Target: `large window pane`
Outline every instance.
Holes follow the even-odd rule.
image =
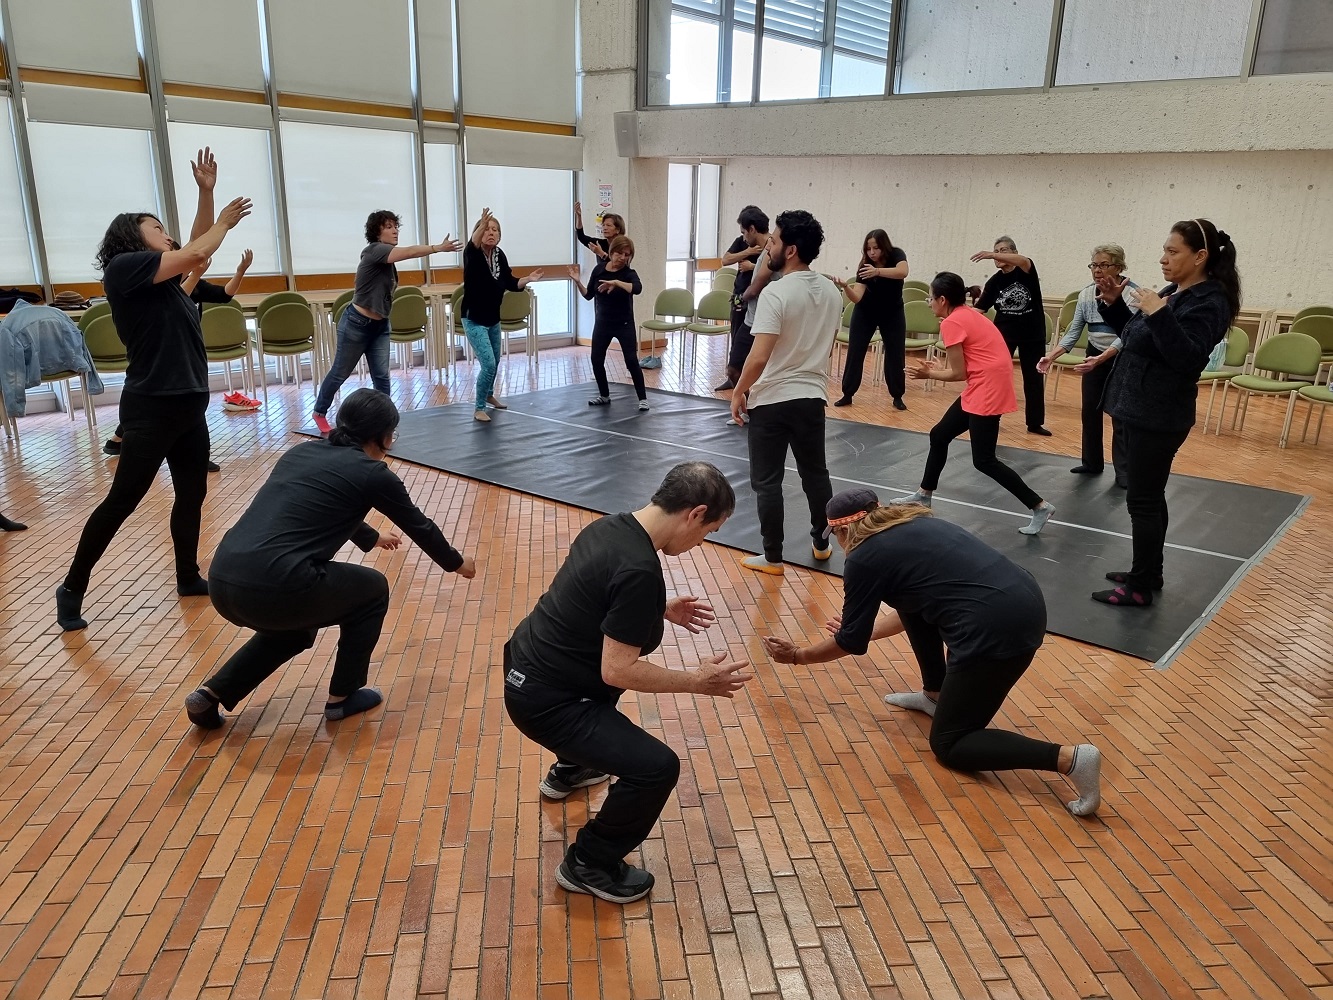
[[[261,130],[173,122],[168,125],[172,156],[172,167],[181,232],[177,237],[182,243],[188,240],[197,205],[197,190],[190,164],[198,150],[208,146],[217,158],[219,173],[215,194],[215,210],[219,210],[233,198],[242,195],[253,199],[253,211],[228,237],[220,253],[215,256],[209,276],[233,274],[241,252],[247,248],[255,252],[250,274],[273,274],[281,272],[278,251],[276,207],[271,164],[269,132]]]
[[[283,121],[281,128],[290,235],[296,273],[353,273],[366,242],[363,231],[368,214],[379,209],[393,211],[402,218],[401,244],[418,244],[413,133]]]
[[[502,226],[502,246],[511,265],[523,266],[568,264],[573,261],[573,176],[571,171],[563,170],[467,164],[467,219],[463,238],[467,238],[483,207],[489,207]]]
[[[692,164],[670,163],[668,167],[668,190],[666,256],[668,260],[688,260],[691,256],[691,232],[693,217],[693,186],[694,168]]]
[[[161,213],[155,182],[151,135],[148,131],[39,122],[30,122],[27,128],[48,260],[52,282],[81,282],[101,280],[93,259],[109,224],[118,213],[131,212]]]
[[[700,163],[697,168],[697,197],[695,227],[695,259],[717,257],[719,253],[718,243],[719,227],[719,199],[721,166],[711,163]]]
[[[748,102],[752,99],[753,85],[754,32],[735,29],[732,35],[732,57],[730,75],[730,88],[729,100],[733,102]]]
[[[26,217],[20,183],[20,177],[12,126],[10,98],[0,97],[0,167],[0,271],[7,285],[36,283],[36,278],[28,238],[30,227]]]
[[[1044,85],[1054,0],[907,0],[903,41],[896,70],[898,94],[1031,87]]]
[[[1253,72],[1261,74],[1333,72],[1333,5],[1327,0],[1265,0]]]
[[[670,60],[668,103],[673,105],[717,103],[719,25],[674,13],[671,19]]]
[[[429,143],[425,145],[426,196],[428,231],[424,238],[436,242],[441,241],[449,234],[464,240],[468,234],[464,233],[457,217],[457,147],[451,144]],[[434,254],[428,259],[432,268],[461,266],[461,253]]]
[[[821,48],[800,44],[772,35],[766,30],[764,34],[760,80],[760,101],[811,99],[820,97]]]
[[[572,285],[568,280],[543,280],[529,285],[536,295],[537,303],[538,335],[569,335],[572,331],[571,317]]]
[[[1193,0],[1181,3],[1171,17],[1158,16],[1162,5],[1156,0],[1122,0],[1111,5],[1102,0],[1065,0],[1056,77],[1056,84],[1083,84],[1235,76],[1240,74],[1253,0]]]
[[[847,55],[840,52],[834,52],[832,67],[832,83],[830,95],[835,97],[873,95],[883,94],[885,86],[886,63]]]

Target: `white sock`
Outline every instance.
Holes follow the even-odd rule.
[[[884,700],[887,704],[906,709],[922,712],[933,717],[936,710],[936,702],[928,697],[922,692],[913,692],[909,693],[893,693],[885,696]]]
[[[1096,812],[1101,802],[1100,785],[1101,753],[1096,746],[1089,744],[1081,744],[1074,747],[1073,765],[1067,776],[1074,784],[1080,798],[1067,804],[1069,809],[1075,816],[1089,816]]]
[[[1029,524],[1019,529],[1020,533],[1027,535],[1038,535],[1056,511],[1053,505],[1047,503],[1032,510]]]

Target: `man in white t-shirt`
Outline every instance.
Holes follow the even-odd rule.
[[[824,508],[833,495],[825,455],[825,413],[829,357],[842,313],[842,296],[829,279],[811,270],[809,264],[818,256],[824,237],[822,227],[810,213],[797,210],[779,214],[769,241],[767,267],[784,279],[762,289],[752,329],[754,343],[732,396],[732,420],[739,425],[747,415],[751,484],[756,496],[764,553],[741,561],[746,568],[778,576],[784,572],[782,557],[784,526],[782,484],[788,447],[793,454],[810,509],[814,558],[829,559],[832,549],[824,535],[827,524]]]

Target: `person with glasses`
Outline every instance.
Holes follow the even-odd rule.
[[[1031,520],[1018,531],[1026,535],[1038,535],[1054,513],[1055,507],[1034,492],[1015,471],[995,456],[1001,415],[1018,409],[1012,379],[1012,355],[1001,333],[985,314],[966,304],[967,290],[960,275],[942,271],[931,281],[929,305],[940,323],[940,342],[946,353],[943,368],[930,361],[917,364],[906,372],[910,378],[965,382],[966,386],[929,433],[929,451],[919,490],[891,503],[930,506],[952,441],[965,432],[969,434],[974,467],[1004,488],[1030,510]]]
[[[220,705],[230,711],[281,666],[315,644],[319,629],[338,626],[340,633],[324,715],[331,722],[369,710],[382,702],[381,691],[367,685],[370,661],[389,607],[389,585],[382,572],[333,560],[337,552],[349,540],[363,551],[398,549],[401,536],[376,530],[362,520],[373,507],[409,536],[438,565],[469,580],[476,576],[476,562],[454,550],[435,523],[414,505],[403,483],[384,462],[397,434],[400,413],[387,395],[365,387],[350,394],[337,412],[337,425],[326,439],[299,444],[284,453],[246,511],[221,540],[210,569],[210,597],[220,616],[256,633],[185,701],[188,719],[200,728],[215,729],[224,725]]]
[[[1116,244],[1101,244],[1094,249],[1089,267],[1093,281],[1080,291],[1070,324],[1056,344],[1037,364],[1037,370],[1044,375],[1055,360],[1072,350],[1085,331],[1087,335],[1086,358],[1072,369],[1082,376],[1082,443],[1080,464],[1070,470],[1073,474],[1100,475],[1104,469],[1102,396],[1114,359],[1122,346],[1117,330],[1103,319],[1098,308],[1099,296],[1120,285],[1126,262],[1123,248]],[[1112,462],[1116,487],[1125,488],[1126,460],[1121,432],[1112,420]],[[1124,287],[1134,291],[1139,287],[1130,280]]]
[[[1046,343],[1046,322],[1039,278],[1035,264],[1030,258],[1018,253],[1012,236],[1001,236],[994,242],[993,251],[981,251],[971,256],[971,261],[993,260],[996,270],[982,289],[975,286],[970,289],[976,309],[983,313],[995,307],[995,324],[1002,334],[1011,356],[1017,350],[1023,382],[1026,424],[1029,433],[1050,437],[1051,432],[1045,428],[1044,379],[1036,369]]]
[[[395,213],[379,209],[368,216],[364,231],[367,246],[362,250],[355,277],[354,296],[338,322],[334,360],[319,389],[314,408],[313,421],[323,435],[332,431],[326,416],[333,398],[364,355],[370,370],[373,388],[386,395],[390,392],[389,368],[390,332],[389,316],[398,282],[396,263],[440,253],[458,252],[464,244],[448,236],[441,244],[402,247],[398,245],[401,221]]]

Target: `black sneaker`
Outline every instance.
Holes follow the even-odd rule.
[[[616,871],[612,872],[586,865],[577,859],[572,844],[557,871],[556,878],[559,885],[568,891],[592,895],[609,902],[623,904],[641,899],[651,891],[655,882],[654,876],[650,873],[621,861]]]
[[[220,472],[220,466],[216,463],[210,460],[207,464],[207,471],[210,473],[215,473]]]
[[[121,453],[121,448],[122,442],[118,440],[109,439],[105,442],[102,450],[105,454],[118,457]]]
[[[602,783],[608,779],[610,775],[593,769],[557,763],[550,768],[548,774],[539,787],[542,796],[551,800],[562,800],[578,789]]]

